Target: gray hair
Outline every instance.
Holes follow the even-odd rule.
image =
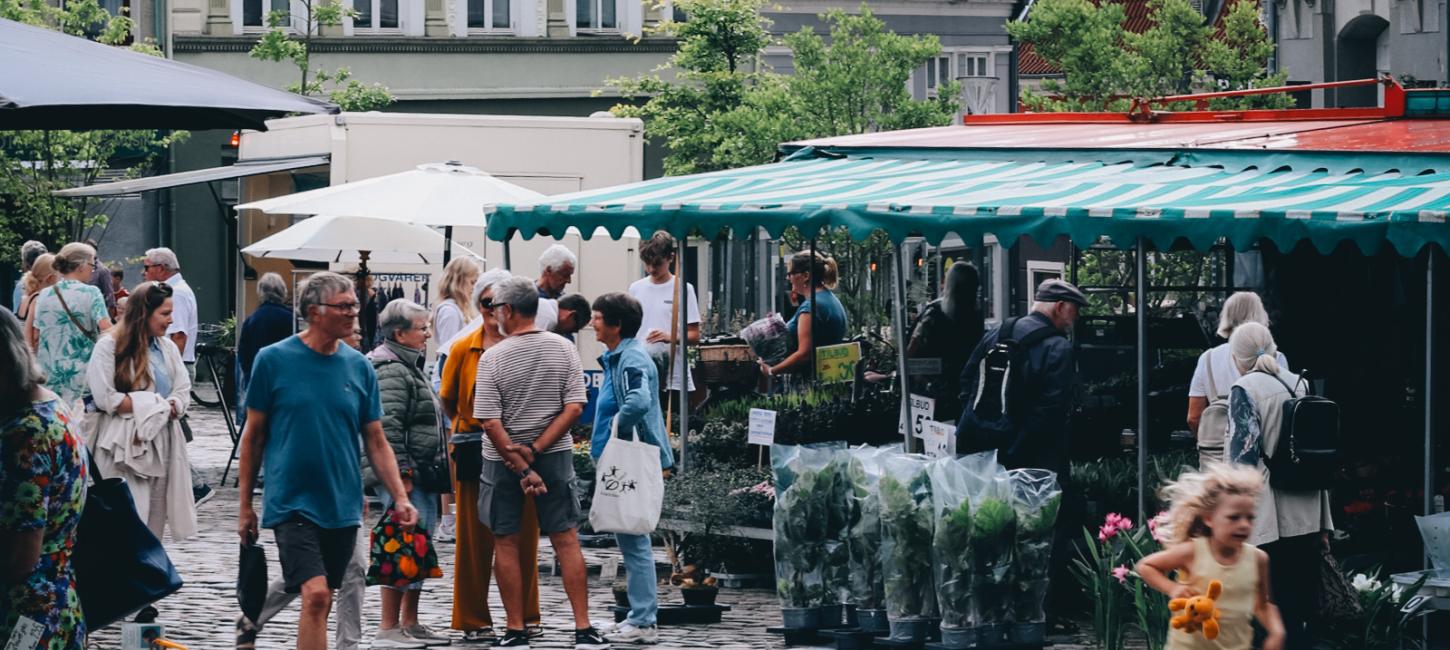
[[[1277,359],[1277,346],[1269,329],[1258,322],[1249,321],[1242,324],[1234,330],[1229,339],[1229,351],[1238,369],[1243,373],[1258,371],[1278,376],[1280,369]]]
[[[84,243],[69,243],[62,247],[56,255],[53,263],[55,271],[61,275],[68,275],[80,269],[90,267],[96,259],[96,252],[94,248]]]
[[[4,341],[0,348],[0,355],[3,355],[3,367],[8,368],[9,379],[15,382],[16,393],[2,398],[8,405],[12,400],[19,405],[29,401],[31,392],[36,387],[45,383],[46,377],[27,344],[22,325],[18,318],[8,309],[0,308],[0,341]]]
[[[20,249],[23,270],[29,270],[37,258],[41,255],[48,253],[47,247],[43,243],[34,240],[30,240],[23,243]]]
[[[340,274],[325,271],[313,274],[305,280],[299,291],[298,300],[298,309],[304,319],[310,321],[312,317],[310,309],[323,304],[329,296],[339,293],[351,294],[354,290],[354,284],[352,280]]]
[[[287,287],[282,277],[276,273],[269,272],[264,274],[258,279],[257,289],[259,298],[264,303],[286,304],[287,294]]]
[[[577,256],[568,248],[561,244],[554,244],[544,251],[539,258],[539,265],[540,273],[558,269],[566,265],[577,268],[578,264]]]
[[[384,340],[394,340],[396,333],[413,329],[416,321],[420,318],[426,319],[429,315],[429,311],[417,303],[404,299],[390,301],[383,309],[379,317],[379,332]]]
[[[483,273],[475,282],[472,289],[472,304],[476,307],[480,300],[481,294],[502,281],[513,277],[511,273],[504,269],[493,269]]]
[[[1270,325],[1269,317],[1261,299],[1257,293],[1244,291],[1232,294],[1224,303],[1220,310],[1217,334],[1224,339],[1229,339],[1237,327],[1250,322],[1261,324],[1266,327]]]
[[[539,302],[538,290],[533,280],[522,276],[514,276],[496,283],[493,288],[495,304],[505,304],[510,306],[518,315],[526,317],[536,316]]]
[[[164,247],[158,247],[146,251],[144,260],[149,264],[161,266],[168,271],[175,272],[180,270],[179,262],[177,256],[171,249]]]

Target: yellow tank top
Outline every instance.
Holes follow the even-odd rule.
[[[1171,628],[1165,650],[1250,650],[1253,637],[1251,621],[1257,592],[1258,571],[1255,559],[1256,547],[1246,543],[1234,565],[1222,565],[1213,556],[1206,537],[1193,538],[1194,558],[1188,570],[1179,572],[1178,581],[1191,587],[1200,594],[1207,593],[1210,580],[1218,580],[1223,585],[1222,595],[1215,603],[1220,612],[1220,635],[1213,641],[1208,641],[1200,633],[1190,634]]]

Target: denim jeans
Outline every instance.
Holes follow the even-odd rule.
[[[658,607],[657,594],[657,585],[658,579],[649,535],[632,535],[616,533],[617,544],[622,554],[627,574],[627,586],[630,609],[626,622],[638,627],[655,626]]]

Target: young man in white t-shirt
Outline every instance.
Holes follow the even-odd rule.
[[[674,309],[674,302],[678,294],[672,267],[676,258],[674,238],[664,232],[658,232],[649,239],[641,243],[639,255],[646,268],[647,276],[631,284],[628,292],[642,304],[643,314],[639,336],[646,342],[649,353],[656,358],[668,358],[672,345],[676,350],[676,361],[668,383],[661,382],[669,390],[679,390],[683,374],[686,388],[690,393],[695,391],[693,379],[686,370],[684,361],[678,354],[678,339],[672,334],[678,332],[678,313]],[[691,345],[700,342],[700,316],[694,286],[687,282],[687,340]]]

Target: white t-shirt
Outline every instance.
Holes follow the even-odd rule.
[[[182,360],[188,364],[196,361],[195,349],[198,333],[198,309],[195,294],[179,272],[164,280],[173,290],[173,322],[167,330],[168,335],[183,331],[186,335],[185,348],[182,352]]]
[[[1212,366],[1214,387],[1218,390],[1221,397],[1226,397],[1234,383],[1240,378],[1241,374],[1231,357],[1228,343],[1223,343],[1201,354],[1198,360],[1190,385],[1188,397],[1208,397],[1211,401],[1215,396],[1209,396],[1208,367]],[[1278,352],[1277,359],[1281,369],[1288,371],[1290,367],[1283,352]]]
[[[656,285],[648,276],[631,283],[628,293],[640,301],[643,313],[640,330],[636,337],[643,343],[652,331],[659,331],[667,335],[672,331],[671,323],[674,298],[677,294],[675,280]],[[686,283],[686,292],[688,297],[687,320],[689,324],[697,324],[701,322],[694,285]],[[685,360],[677,358],[675,367],[671,375],[669,390],[680,390],[680,375],[685,372]],[[646,348],[652,356],[668,356],[671,345],[665,343],[647,344]],[[693,377],[686,374],[687,383],[686,390],[694,391]]]
[[[558,301],[554,299],[540,298],[538,301],[538,305],[534,322],[536,328],[543,331],[549,332],[553,331],[558,322]]]

